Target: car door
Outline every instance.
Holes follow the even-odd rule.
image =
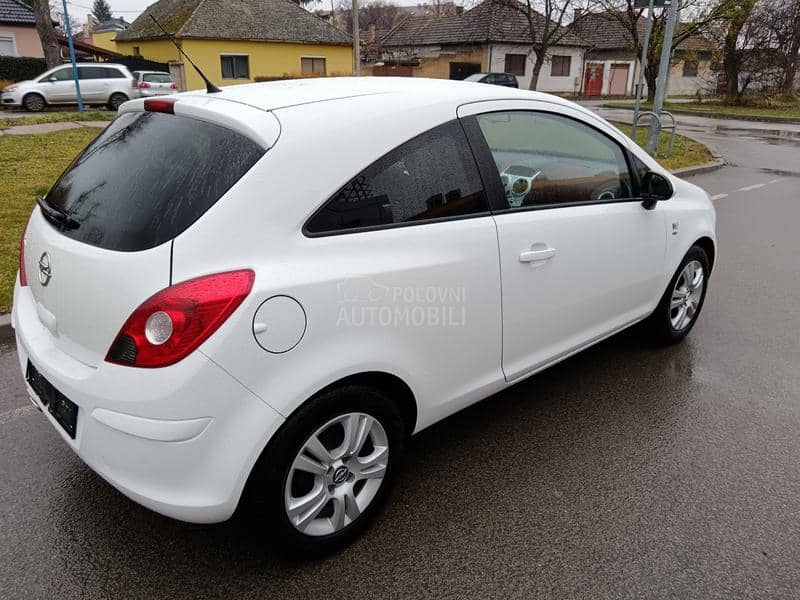
[[[48,103],[66,103],[71,101],[70,98],[75,98],[75,87],[71,66],[66,66],[54,70],[48,75],[43,77],[39,80],[41,84],[39,87]]]
[[[503,298],[503,368],[507,380],[515,380],[612,333],[650,313],[655,304],[665,250],[665,218],[661,209],[646,210],[637,198],[637,183],[629,169],[625,138],[610,127],[575,110],[544,102],[473,104],[460,110],[486,179],[493,182],[490,191],[498,230]]]
[[[82,97],[83,101],[88,103],[103,102],[107,96],[108,80],[106,74],[107,68],[99,66],[83,66],[78,69]]]
[[[374,346],[373,360],[390,355],[392,367],[412,371],[426,386],[417,390],[419,405],[425,409],[424,422],[431,422],[451,413],[489,393],[502,381],[501,359],[500,279],[496,227],[489,211],[485,190],[460,123],[455,119],[399,145],[355,176],[309,219],[304,228],[310,253],[325,257],[326,282],[315,295],[323,303],[306,307],[319,328],[328,322],[331,331],[315,333],[354,348]]]

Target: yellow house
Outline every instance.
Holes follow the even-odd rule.
[[[97,25],[92,29],[91,38],[91,44],[100,48],[114,52],[118,51],[117,50],[115,39],[117,35],[124,31],[130,24],[121,18],[112,18]]]
[[[149,60],[166,63],[180,89],[199,89],[205,87],[200,77],[153,21],[151,14],[175,37],[183,50],[214,84],[223,85],[252,82],[259,78],[269,78],[287,75],[350,75],[353,69],[352,42],[350,36],[315,16],[290,0],[160,0],[147,8],[126,31],[118,33],[115,38],[116,52],[127,55],[137,55]]]

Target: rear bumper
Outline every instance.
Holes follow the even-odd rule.
[[[177,90],[161,90],[155,89],[149,88],[151,89],[140,89],[139,91],[140,97],[146,98],[147,97],[154,97],[158,96],[171,95],[177,93]]]
[[[136,369],[104,363],[95,368],[78,362],[52,344],[52,335],[39,321],[31,291],[16,284],[12,322],[15,329],[20,365],[24,374],[28,359],[52,385],[79,407],[75,439],[71,438],[47,411],[42,412],[66,442],[87,465],[129,498],[161,514],[188,522],[207,523],[224,521],[234,512],[251,469],[269,439],[283,421],[282,417],[199,351],[173,366],[159,369]],[[27,390],[36,406],[43,407],[30,385]]]

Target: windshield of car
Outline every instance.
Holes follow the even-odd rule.
[[[123,251],[145,250],[174,238],[191,225],[227,192],[264,154],[265,150],[247,137],[222,126],[181,116],[150,112],[134,112],[121,115],[83,151],[67,169],[45,197],[47,204],[70,220],[71,226],[61,228],[64,235],[101,248]]]
[[[172,83],[171,75],[164,73],[145,73],[143,76],[143,81],[154,83]]]

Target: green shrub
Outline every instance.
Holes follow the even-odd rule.
[[[0,56],[0,80],[8,80],[14,82],[32,79],[47,70],[45,59],[40,58],[22,57]]]

